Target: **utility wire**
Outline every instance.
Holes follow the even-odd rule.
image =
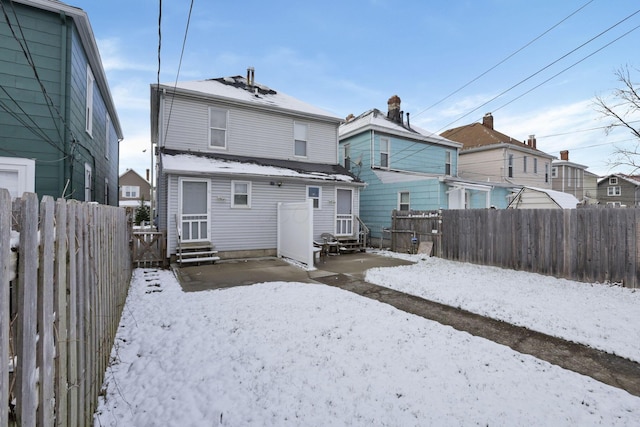
[[[427,111],[443,102],[467,87],[487,74],[526,48],[547,34],[580,11],[594,1],[590,0],[579,8],[551,27],[506,57],[490,68],[485,71],[462,86],[423,110],[415,114],[414,117],[415,117]]]
[[[494,97],[478,106],[472,110],[453,121],[442,127],[437,132],[432,132],[429,136],[437,135],[441,131],[448,128],[453,124],[464,118],[493,101],[519,86],[566,57],[590,43],[637,14],[640,13],[639,9],[601,32],[587,41],[530,75]],[[622,35],[568,67],[518,97],[516,99],[518,99],[528,93],[561,74],[569,69],[600,51],[639,28],[640,26],[636,26]],[[426,149],[433,144],[422,148],[403,157],[395,159],[397,162]],[[411,148],[411,145],[403,149],[398,151],[395,156]],[[515,100],[515,99],[508,103],[498,108],[502,108]]]

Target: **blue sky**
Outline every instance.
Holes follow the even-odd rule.
[[[162,83],[246,74],[247,66],[255,67],[255,81],[346,118],[376,107],[386,112],[388,98],[396,93],[402,100],[402,110],[411,113],[411,122],[435,133],[481,120],[484,113],[493,112],[495,129],[522,141],[535,133],[539,149],[558,157],[561,150],[569,150],[571,161],[589,166],[589,170],[601,175],[625,169],[611,169],[613,146],[632,147],[636,145],[629,131],[607,134],[600,128],[609,123],[594,111],[594,95],[608,97],[617,86],[615,70],[626,65],[639,68],[640,16],[640,5],[634,0],[548,0],[406,1],[384,0],[302,2],[277,0],[269,1],[220,2],[195,0],[181,64],[180,58],[191,1],[164,0],[162,14],[162,43],[160,77]],[[120,169],[133,168],[142,174],[150,165],[149,148],[149,85],[158,79],[158,0],[111,1],[79,0],[69,3],[85,10],[89,16],[126,138],[121,144]],[[626,21],[605,31],[627,17]]]

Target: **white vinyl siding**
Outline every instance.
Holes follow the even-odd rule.
[[[261,110],[223,106],[219,108],[228,111],[226,138],[227,153],[232,155],[296,160],[292,147],[294,118],[284,115]],[[174,99],[171,114],[169,114],[172,102],[169,96],[164,103],[163,121],[161,132],[166,132],[162,139],[164,146],[171,149],[207,152],[218,151],[221,149],[209,147],[209,108],[211,103],[203,100],[186,100],[179,98]],[[337,123],[308,120],[307,143],[308,152],[305,161],[319,163],[337,163]],[[170,116],[170,123],[167,125]]]

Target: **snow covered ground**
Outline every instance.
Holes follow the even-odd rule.
[[[100,401],[95,426],[410,426],[525,425],[582,426],[601,425],[640,426],[640,399],[626,392],[502,346],[333,287],[311,284],[275,282],[197,293],[183,293],[171,272],[137,269],[134,276],[105,379],[106,396]],[[579,313],[570,303],[579,284],[527,274],[450,262],[429,258],[418,265],[368,273],[367,279],[395,287],[414,282],[412,294],[421,282],[438,282],[434,287],[456,288],[475,284],[457,296],[455,305],[478,305],[495,317],[500,313],[519,325],[523,319],[552,315],[556,323]],[[587,318],[602,305],[615,304],[615,316],[632,316],[638,305],[638,295],[628,290],[599,286],[606,290],[574,305],[591,304]],[[601,327],[614,316],[604,317],[583,328],[586,341],[593,334],[594,342],[626,340],[610,331],[617,325]],[[540,314],[529,283],[540,284],[537,294],[553,293],[555,301]],[[632,350],[634,344],[615,345],[619,354]],[[512,293],[500,287],[503,281],[522,290]],[[577,329],[570,319],[558,329]],[[636,303],[626,304],[624,299],[630,298]]]

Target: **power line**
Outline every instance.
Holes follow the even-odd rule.
[[[442,127],[437,131],[429,135],[436,135],[441,131],[484,106],[507,93],[558,62],[611,30],[640,12],[639,9],[598,34],[547,65],[504,91],[478,106],[472,110],[453,121]],[[636,26],[622,35],[568,67],[557,73],[548,79],[506,104],[499,107],[498,109],[502,108],[512,102],[551,80],[569,69],[600,51],[639,28],[640,26]],[[399,151],[397,154],[407,150],[412,146],[410,146]],[[395,160],[399,161],[408,157],[408,155]],[[430,146],[426,146],[416,152],[425,150]],[[409,155],[416,154],[414,152]]]
[[[485,71],[462,86],[423,110],[415,114],[414,117],[415,117],[425,112],[438,105],[452,96],[464,89],[502,64],[529,46],[570,18],[591,3],[594,0],[590,0],[579,8],[545,31],[506,57],[490,68]]]

